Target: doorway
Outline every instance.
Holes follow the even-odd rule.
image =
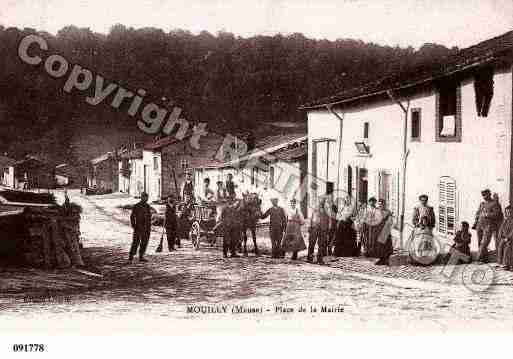
[[[358,201],[361,203],[367,203],[368,199],[368,170],[364,168],[360,168],[357,170],[358,184]]]

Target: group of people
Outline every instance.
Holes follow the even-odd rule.
[[[229,173],[225,182],[221,181],[222,180],[217,181],[215,190],[210,187],[211,183],[210,178],[205,178],[203,182],[203,190],[199,199],[203,202],[218,202],[226,200],[229,198],[236,198],[236,185],[233,180],[233,175]],[[181,194],[184,199],[187,197],[194,201],[196,200],[195,189],[192,174],[188,173],[181,190]]]
[[[513,222],[511,206],[506,206],[503,214],[502,209],[497,193],[492,196],[490,189],[486,189],[481,192],[483,199],[479,206],[475,216],[475,223],[473,227],[476,230],[478,239],[478,253],[477,260],[483,262],[488,262],[488,247],[491,241],[494,236],[497,256],[497,263],[504,266],[506,270],[513,270]]]
[[[387,208],[385,200],[372,197],[365,203],[356,208],[351,196],[347,196],[338,208],[333,199],[333,192],[328,190],[324,196],[319,196],[317,203],[312,209],[308,222],[303,216],[296,199],[292,199],[286,208],[280,207],[278,197],[270,198],[271,206],[263,212],[257,215],[257,220],[269,218],[269,234],[271,242],[271,257],[276,258],[283,258],[286,253],[291,253],[291,259],[296,260],[299,252],[307,249],[307,262],[313,262],[315,249],[317,245],[316,263],[324,265],[324,257],[329,255],[354,257],[362,255],[377,258],[376,265],[388,264],[389,258],[393,251],[391,231],[394,224],[393,215]],[[493,236],[497,252],[497,262],[507,269],[513,269],[513,213],[510,206],[506,207],[504,216],[497,194],[492,195],[490,190],[486,189],[481,192],[483,199],[476,213],[473,227],[476,231],[478,243],[477,261],[488,262],[488,248]],[[221,229],[220,233],[223,237],[223,256],[236,257],[241,238],[245,237],[243,228],[242,201],[236,199],[234,177],[229,173],[226,183],[218,182],[216,191],[210,189],[210,180],[206,177],[200,201],[205,202],[223,201],[225,203],[217,220],[216,230]],[[181,218],[177,218],[177,202],[171,197],[167,199],[164,225],[166,232],[169,250],[173,251],[184,235],[179,233],[181,220],[190,218],[195,200],[192,179],[189,175],[182,189],[184,201],[181,208]],[[142,193],[140,202],[134,206],[130,218],[134,234],[128,262],[132,262],[138,251],[140,262],[146,262],[144,256],[148,243],[151,227],[151,210],[148,204],[148,194]],[[419,203],[414,208],[412,218],[413,231],[412,238],[416,236],[432,238],[436,222],[434,208],[428,204],[428,196],[424,194],[419,196]],[[455,235],[450,253],[458,255],[458,262],[467,263],[471,261],[470,245],[472,237],[469,222],[463,221]],[[436,251],[429,240],[422,243],[422,251]],[[303,227],[307,225],[308,244],[303,237]],[[255,242],[255,254],[259,253]]]
[[[483,199],[476,212],[473,227],[466,221],[460,222],[460,228],[455,234],[448,258],[449,262],[453,256],[454,260],[452,263],[461,264],[472,262],[471,250],[470,247],[472,238],[471,229],[476,230],[478,248],[476,260],[479,262],[485,263],[489,261],[489,246],[493,237],[495,241],[495,246],[497,257],[497,263],[504,266],[505,270],[513,270],[513,222],[512,211],[510,206],[505,207],[504,214],[497,194],[492,194],[489,189],[484,189],[481,193]],[[428,199],[426,195],[419,196],[420,204],[414,209],[413,220],[413,224],[417,230],[416,235],[425,234],[429,236],[433,236],[433,229],[436,224],[435,214],[432,207],[427,205]]]

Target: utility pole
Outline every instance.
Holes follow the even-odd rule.
[[[334,115],[338,119],[340,123],[339,130],[339,140],[338,149],[337,180],[337,186],[336,188],[338,192],[340,189],[340,170],[342,155],[342,144],[343,136],[342,138],[343,132],[343,114],[341,115],[334,111],[332,105],[327,105],[326,107],[328,111]]]

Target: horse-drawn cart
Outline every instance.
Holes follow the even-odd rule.
[[[194,248],[199,249],[201,241],[206,242],[210,244],[210,246],[214,246],[216,241],[217,235],[215,228],[217,221],[217,217],[221,210],[222,204],[213,202],[211,203],[193,205],[191,225],[189,232],[189,238]]]

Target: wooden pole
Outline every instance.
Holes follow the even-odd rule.
[[[340,171],[342,156],[342,144],[343,136],[342,138],[343,132],[343,116],[340,115],[334,111],[331,105],[328,105],[327,108],[340,122],[339,131],[339,144],[338,149],[337,180],[337,192],[340,188]]]
[[[401,194],[400,221],[400,242],[401,246],[403,245],[404,231],[405,202],[406,182],[407,159],[409,152],[407,145],[407,129],[409,106],[409,100],[407,106],[405,106],[399,101],[395,97],[392,91],[388,89],[387,94],[392,101],[399,105],[402,110],[404,114],[402,139],[403,138],[402,160],[401,181]]]

